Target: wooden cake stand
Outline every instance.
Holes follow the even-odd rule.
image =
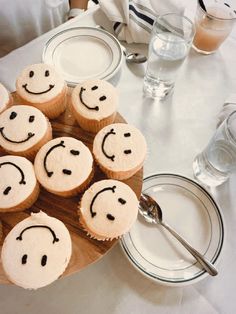
[[[0,220],[2,221],[3,229],[3,235],[0,244],[0,250],[5,237],[10,230],[19,222],[30,215],[30,212],[37,212],[41,210],[45,212],[49,215],[57,218],[64,222],[68,229],[69,229],[72,240],[72,246],[73,250],[70,262],[63,276],[67,276],[79,271],[90,264],[98,260],[103,256],[116,244],[118,240],[108,241],[100,241],[90,238],[82,228],[79,222],[79,218],[77,212],[78,208],[78,204],[82,194],[72,198],[65,198],[52,194],[42,188],[38,199],[34,205],[29,209],[22,212],[8,213],[0,213]],[[94,135],[83,130],[79,127],[71,113],[70,108],[70,103],[68,100],[68,109],[60,116],[57,119],[51,120],[53,131],[53,138],[64,136],[70,136],[80,140],[92,150]],[[141,168],[132,178],[123,181],[131,187],[139,198],[141,193],[143,176],[143,172]],[[95,174],[91,184],[102,179],[106,179],[106,177],[95,164]],[[0,262],[0,284],[8,284],[10,283],[5,275]],[[118,113],[114,122],[126,122]],[[13,93],[14,103],[21,104],[15,93]],[[7,155],[1,149],[0,155]],[[67,96],[69,101],[70,92]]]

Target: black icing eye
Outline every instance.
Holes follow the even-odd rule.
[[[119,201],[122,205],[126,204],[126,201],[124,199],[120,198],[118,198],[118,203]]]
[[[91,90],[95,90],[98,89],[98,85],[97,87],[96,85],[92,87]]]
[[[27,256],[28,258],[27,254],[25,254],[22,256],[22,260],[21,261],[23,265],[27,263]]]
[[[128,150],[124,150],[124,154],[131,154],[132,152],[129,148]]]
[[[29,118],[29,122],[32,123],[34,121],[35,117],[36,116],[31,115]]]
[[[49,71],[47,69],[45,72],[45,77],[48,77],[49,75]]]
[[[129,133],[124,133],[124,137],[130,137],[132,135]]]
[[[114,221],[115,219],[116,218],[112,215],[111,214],[107,214],[106,216],[108,220]]]
[[[11,189],[11,188],[9,185],[3,192],[4,195],[8,195]]]
[[[101,101],[102,101],[106,100],[106,96],[102,96],[98,99]]]
[[[30,71],[29,74],[29,76],[30,78],[34,76],[34,71]]]
[[[45,255],[43,255],[41,261],[41,265],[44,266],[46,265],[47,261],[47,256]]]
[[[62,172],[67,175],[71,175],[72,171],[67,169],[63,169]]]
[[[16,118],[17,114],[17,113],[13,111],[14,112],[11,112],[10,116],[10,120],[12,120]]]
[[[73,155],[79,155],[81,153],[79,151],[75,150],[71,149],[73,150],[70,150],[70,153]]]

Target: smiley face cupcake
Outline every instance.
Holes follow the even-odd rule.
[[[72,249],[71,238],[68,230],[64,224],[59,220],[49,216],[42,212],[36,213],[32,213],[31,216],[23,220],[14,227],[8,234],[4,241],[1,254],[2,265],[5,272],[10,281],[17,285],[26,289],[37,289],[48,285],[60,277],[65,270],[70,260]]]
[[[30,161],[23,157],[7,155],[7,156],[0,157],[0,212],[6,212],[21,211],[27,208],[30,208],[37,199],[39,194],[39,185],[36,179],[33,166]]]
[[[116,179],[120,180],[127,179],[135,174],[143,165],[146,154],[147,147],[146,142],[144,137],[138,129],[128,124],[118,123],[109,125],[100,130],[94,139],[93,146],[93,153],[96,161],[102,170],[109,178]]]
[[[135,193],[133,191],[129,186],[122,182],[114,180],[104,180],[94,183],[83,195],[79,207],[79,211],[80,221],[85,230],[87,231],[90,236],[99,240],[110,240],[119,237],[129,231],[137,217],[138,211],[138,200]]]
[[[51,124],[41,111],[36,108],[29,106],[17,105],[9,108],[0,114],[0,146],[6,151],[11,154],[24,156],[30,159],[33,159],[40,148],[43,145],[48,141],[52,139],[52,131]]]
[[[4,85],[0,83],[0,113],[4,111],[7,108],[13,103],[13,101],[12,97],[8,91],[4,86]]]
[[[34,64],[26,67],[22,72],[17,79],[16,84],[16,90],[18,95],[25,104],[33,106],[37,108],[43,112],[48,118],[55,118],[61,114],[65,110],[66,106],[66,100],[67,86],[64,80],[56,71],[51,65],[40,63],[42,64]]]
[[[118,104],[118,96],[117,89],[112,85],[106,81],[100,80],[88,80],[76,86],[72,93],[72,97],[71,99],[72,105],[72,109],[75,117],[80,126],[85,130],[90,132],[97,133],[100,129],[109,124],[113,123],[115,118]]]
[[[38,180],[45,189],[52,193],[66,197],[69,197],[75,195],[85,189],[92,178],[93,172],[93,158],[89,149],[80,141],[71,137],[60,137],[52,140],[45,144],[39,151],[36,156],[34,164],[36,176]]]

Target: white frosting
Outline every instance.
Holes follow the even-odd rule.
[[[85,182],[88,178],[92,171],[93,163],[93,158],[91,153],[89,149],[80,141],[74,138],[70,137],[59,137],[61,138],[56,138],[43,145],[37,154],[35,160],[35,172],[38,179],[41,184],[47,189],[58,192],[63,192],[69,191],[78,187]],[[52,171],[53,175],[49,178],[44,167],[44,159],[47,153],[53,146],[58,144],[63,141],[65,147],[60,146],[53,149],[48,155],[46,159],[46,166],[48,171]],[[66,169],[71,171],[71,175],[64,174],[62,169]],[[73,150],[79,151],[79,155],[73,155],[70,151]]]
[[[5,108],[9,101],[9,93],[5,87],[0,83],[0,112],[2,112]]]
[[[31,216],[18,223],[10,232],[5,239],[2,249],[1,257],[4,270],[11,281],[17,285],[29,289],[36,289],[48,285],[57,279],[65,270],[70,260],[72,249],[70,234],[64,224],[59,220],[49,216],[42,212],[36,214],[32,213]],[[49,229],[37,227],[25,230],[22,235],[22,240],[17,240],[17,239],[25,228],[30,227],[36,225],[41,225],[49,227],[55,234],[55,236],[60,240],[53,243],[54,238]],[[42,258],[45,254],[47,257],[46,266],[41,265]],[[22,256],[27,255],[26,263],[22,265]]]
[[[136,195],[130,187],[124,183],[116,180],[103,180],[95,183],[85,192],[81,200],[80,208],[82,219],[91,233],[105,239],[118,237],[129,231],[129,230],[137,218],[138,210],[138,200]],[[92,217],[90,209],[93,200],[92,211],[97,214],[93,217]],[[115,220],[111,220],[107,218],[108,213],[113,216]],[[102,192],[103,188],[113,188],[113,190],[109,189]],[[122,199],[123,204],[118,200]]]
[[[98,121],[113,114],[116,110],[118,105],[118,94],[116,88],[107,81],[99,80],[88,80],[78,85],[74,89],[72,93],[72,104],[75,110],[81,115],[88,119],[93,119]],[[87,108],[84,104],[85,104],[89,107],[93,108],[98,107],[98,110],[91,110]],[[81,98],[84,103],[81,102]]]
[[[43,103],[51,100],[61,93],[65,86],[65,82],[62,78],[51,65],[43,64],[34,64],[26,67],[19,76],[17,80],[16,85],[17,93],[23,98],[30,102],[35,103]],[[26,88],[31,92],[36,93],[40,93],[36,95],[30,93],[25,90]],[[45,72],[49,74],[48,76],[45,76]],[[28,86],[23,87],[26,83]],[[50,86],[54,86],[51,90]]]
[[[36,185],[36,179],[33,166],[31,162],[25,158],[16,156],[7,155],[7,156],[0,157],[0,207],[5,209],[17,206],[19,204],[29,197],[34,190]],[[10,164],[6,164],[2,165],[1,164],[6,162],[10,162],[13,163],[19,167],[22,171],[24,175],[24,180],[27,184],[20,184],[22,177],[21,172],[14,166]],[[11,189],[7,195],[4,195],[3,193],[7,187],[11,187]]]
[[[46,135],[48,128],[48,124],[49,122],[42,112],[36,108],[29,106],[17,105],[19,106],[13,106],[3,112],[0,116],[0,130],[3,126],[4,128],[0,133],[0,145],[4,148],[11,151],[16,152],[21,152],[31,148],[36,144]],[[28,138],[29,133],[35,134],[26,141],[22,143],[13,143],[5,139],[2,134],[9,140],[19,142]],[[14,119],[10,119],[11,113],[16,112],[16,116]],[[34,117],[32,122],[29,121],[30,117]]]
[[[145,139],[141,132],[138,129],[131,125],[122,123],[118,123],[116,124],[112,124],[105,127],[97,133],[94,139],[93,148],[93,152],[95,157],[99,162],[103,166],[114,171],[126,171],[131,170],[142,164],[145,158],[147,148]],[[114,161],[107,157],[108,156],[114,156]],[[102,145],[107,155],[104,154],[102,150]],[[125,151],[128,151],[131,150],[131,153],[126,154]],[[112,132],[116,134],[108,134]],[[124,136],[129,134],[129,136]]]

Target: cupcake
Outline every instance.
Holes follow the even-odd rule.
[[[127,179],[135,174],[143,165],[146,154],[147,148],[145,138],[139,130],[133,126],[127,124],[121,123],[112,124],[103,128],[103,129],[98,132],[94,139],[93,146],[93,151],[94,157],[99,166],[102,170],[109,178],[121,180]]]
[[[16,84],[16,91],[21,100],[25,103],[24,104],[30,105],[35,107],[42,111],[48,118],[52,119],[57,117],[65,110],[66,106],[66,102],[67,86],[64,80],[56,71],[51,65],[40,63],[42,64],[34,64],[26,67],[22,72],[17,79]]]
[[[52,131],[51,124],[41,111],[31,106],[17,105],[9,108],[0,114],[0,146],[7,152],[11,154],[24,156],[30,159],[33,159],[40,148],[43,145],[48,141],[52,139]]]
[[[2,247],[1,258],[3,269],[6,275],[11,282],[26,289],[37,289],[50,284],[62,275],[66,268],[70,260],[72,249],[71,237],[67,228],[60,220],[49,216],[41,211],[38,213],[32,213],[31,216],[21,221],[10,231],[5,239]]]
[[[0,241],[1,241],[3,234],[3,228],[1,220],[0,222]]]
[[[0,83],[0,113],[2,112],[7,108],[13,103],[13,101],[12,97],[6,88]]]
[[[109,124],[113,123],[116,115],[116,111],[118,104],[118,94],[116,88],[112,85],[106,81],[100,80],[87,80],[74,88],[71,99],[72,105],[72,109],[75,117],[79,125],[85,130],[90,132],[97,133],[100,129]]]
[[[32,206],[37,199],[39,194],[39,185],[36,179],[33,166],[31,162],[25,158],[17,156],[8,155],[6,156],[0,157],[0,212],[6,212],[21,211]]]
[[[92,178],[93,172],[93,158],[89,149],[80,141],[71,137],[60,137],[52,140],[45,144],[39,151],[36,156],[34,164],[36,176],[38,180],[45,189],[54,194],[60,195],[65,197],[69,197],[75,195],[85,189]]]
[[[138,200],[135,193],[133,191],[129,186],[122,182],[114,180],[103,180],[95,183],[86,190],[82,197],[79,207],[78,213],[80,217],[80,222],[90,236],[98,240],[111,240],[115,238],[118,238],[130,230],[137,217],[138,211]]]

